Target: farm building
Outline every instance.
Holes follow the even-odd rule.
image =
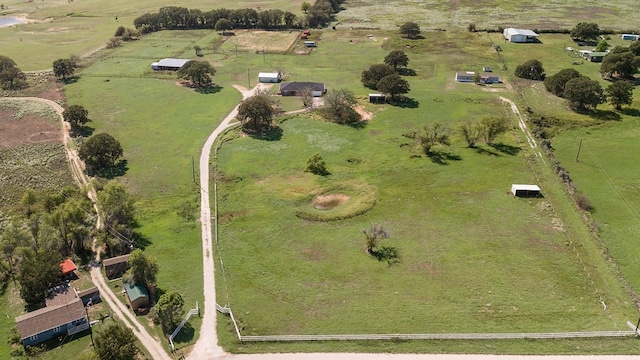
[[[386,96],[383,94],[378,94],[372,93],[370,94],[369,95],[369,102],[372,103],[385,103],[386,101]]]
[[[465,72],[457,72],[455,76],[455,80],[459,82],[474,82],[475,80],[475,72],[469,71]]]
[[[77,296],[81,299],[84,306],[91,305],[100,302],[100,293],[97,287],[93,286],[95,287],[89,288],[89,289],[77,292]]]
[[[602,62],[604,57],[609,53],[606,52],[587,52],[583,54],[583,57],[587,60],[591,62]]]
[[[176,71],[183,67],[187,62],[192,61],[189,59],[188,59],[165,58],[151,64],[151,69],[158,71],[168,70],[169,71]]]
[[[315,41],[304,41],[304,45],[307,47],[316,47],[316,45]]]
[[[103,265],[107,278],[111,279],[121,275],[128,270],[128,262],[129,254],[120,256],[106,259],[103,261]]]
[[[622,40],[630,40],[639,41],[640,39],[640,35],[632,34],[622,34],[621,37]]]
[[[63,277],[64,276],[65,277],[73,274],[77,269],[76,265],[74,263],[71,259],[67,259],[63,261],[62,261],[60,265]]]
[[[503,32],[505,39],[511,42],[518,43],[529,43],[538,41],[538,34],[533,31],[524,29],[509,28],[505,28]]]
[[[501,82],[498,76],[496,75],[491,74],[487,74],[485,73],[480,76],[481,81],[485,84],[490,84],[499,83]]]
[[[278,72],[260,72],[258,75],[258,81],[261,83],[277,83],[281,81],[281,74]]]
[[[327,91],[323,83],[307,82],[290,82],[286,83],[281,83],[280,88],[278,94],[284,96],[299,96],[303,90],[307,89],[307,88],[311,89],[313,97],[319,97],[324,95]]]
[[[82,302],[79,298],[75,298],[72,302],[60,305],[50,306],[16,317],[15,319],[20,337],[23,345],[36,345],[57,336],[73,335],[90,327],[86,317],[85,309]]]
[[[137,311],[140,309],[148,309],[150,304],[149,299],[149,295],[146,288],[142,285],[132,284],[126,282],[122,282],[126,293],[127,303],[133,311]]]
[[[514,196],[523,197],[541,197],[541,192],[540,188],[536,185],[514,184],[512,183],[511,192]]]

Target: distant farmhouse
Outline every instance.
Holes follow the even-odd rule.
[[[454,79],[458,82],[476,82],[476,73],[472,71],[468,71],[466,72],[457,72]],[[489,84],[500,83],[501,81],[497,75],[486,73],[484,73],[479,76],[479,83]]]
[[[475,72],[471,71],[466,71],[468,72],[457,72],[455,76],[455,80],[459,82],[474,82],[475,78]]]
[[[503,32],[505,39],[511,42],[518,43],[527,43],[538,42],[538,34],[533,31],[524,29],[509,28],[505,28]]]
[[[588,51],[590,52],[585,52],[583,53],[583,57],[587,60],[591,62],[602,62],[604,57],[609,53],[605,52],[594,52]]]
[[[311,89],[313,97],[320,97],[324,95],[327,91],[323,83],[307,82],[289,82],[285,83],[281,83],[280,88],[278,94],[285,96],[297,96],[301,95],[302,91],[307,88]]]
[[[188,62],[192,60],[188,59],[165,58],[151,64],[152,70],[159,71],[166,71],[164,70],[173,71],[177,71],[182,67]]]

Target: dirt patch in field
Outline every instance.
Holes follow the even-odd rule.
[[[291,48],[299,36],[299,32],[257,31],[241,31],[236,33],[234,37],[227,42],[233,46],[237,45],[240,47],[254,51],[277,52],[284,52]]]
[[[25,144],[46,143],[62,143],[62,138],[60,130],[56,124],[45,121],[37,116],[33,115],[28,115],[24,116],[18,120],[13,119],[14,112],[10,110],[0,109],[0,134],[2,134],[0,145],[0,149],[13,147]]]
[[[423,263],[418,265],[421,271],[428,275],[436,275],[440,273],[441,272],[440,269],[436,268],[432,263]]]
[[[311,206],[319,210],[330,210],[340,205],[345,203],[350,200],[349,196],[342,194],[327,194],[321,195],[316,197],[312,202]]]
[[[356,113],[357,111],[359,115],[360,114],[362,122],[363,121],[367,121],[372,119],[373,115],[373,113],[369,112],[366,111],[363,106],[359,105],[355,107]]]

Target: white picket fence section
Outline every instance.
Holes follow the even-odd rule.
[[[502,339],[551,339],[584,338],[625,337],[634,336],[638,336],[638,331],[635,325],[627,320],[627,325],[633,330],[629,331],[596,331],[574,332],[538,333],[445,333],[423,334],[341,334],[319,335],[279,335],[247,336],[241,335],[232,311],[228,306],[222,307],[216,303],[216,308],[218,312],[230,315],[236,330],[238,339],[242,342],[273,342],[314,341],[350,341],[373,340],[444,340],[448,339],[457,340]]]
[[[189,310],[185,317],[179,325],[170,336],[169,338],[170,344],[172,351],[175,351],[175,348],[172,340],[173,340],[192,315],[196,315],[199,314],[199,310],[198,303],[196,300],[196,307],[193,309]]]

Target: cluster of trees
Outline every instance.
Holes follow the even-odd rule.
[[[94,217],[91,205],[79,190],[73,187],[67,187],[56,193],[40,194],[33,190],[27,190],[22,198],[21,204],[23,215],[17,216],[9,225],[4,228],[0,237],[1,252],[0,271],[1,277],[5,281],[12,277],[20,283],[20,293],[29,308],[37,308],[43,303],[49,288],[61,281],[60,264],[63,257],[85,258],[90,254]]]
[[[362,72],[361,80],[364,86],[381,92],[391,96],[391,100],[397,100],[398,95],[407,94],[410,90],[409,83],[399,75],[398,71],[403,67],[407,67],[409,60],[407,56],[403,51],[395,50],[389,53],[384,59],[383,64],[376,64],[372,65],[367,69]]]
[[[630,47],[614,47],[609,54],[605,56],[602,62],[600,72],[604,78],[632,78],[635,73],[637,73],[640,66],[640,42],[635,41]]]
[[[155,289],[157,274],[159,270],[159,266],[156,259],[154,257],[146,255],[141,249],[136,249],[131,252],[127,261],[129,268],[123,277],[123,280],[128,283],[142,285],[151,290]]]
[[[27,86],[26,79],[26,75],[18,68],[16,63],[10,58],[6,56],[0,55],[0,87],[6,90],[12,90],[25,88]]]
[[[260,28],[267,29],[313,27],[325,26],[333,19],[333,14],[339,11],[344,0],[317,0],[313,6],[304,2],[301,9],[305,10],[306,17],[300,19],[293,13],[276,9],[271,9],[260,11],[251,8],[235,9],[231,10],[222,8],[204,12],[200,10],[174,6],[161,7],[157,13],[146,13],[134,20],[135,27],[142,34],[161,30],[182,29],[215,29],[219,31],[224,31],[234,29],[243,29]]]
[[[122,41],[130,41],[136,39],[139,34],[137,29],[126,28],[123,26],[119,26],[116,30],[113,37],[109,39],[109,40],[106,44],[106,48],[115,48],[121,45]]]
[[[566,98],[573,109],[580,110],[592,109],[608,100],[616,109],[621,109],[622,105],[630,105],[633,100],[633,84],[627,81],[622,80],[616,81],[611,84],[604,90],[598,82],[580,74],[577,70],[571,68],[564,69],[553,75],[546,78],[544,81],[545,88],[550,92],[559,97]]]

